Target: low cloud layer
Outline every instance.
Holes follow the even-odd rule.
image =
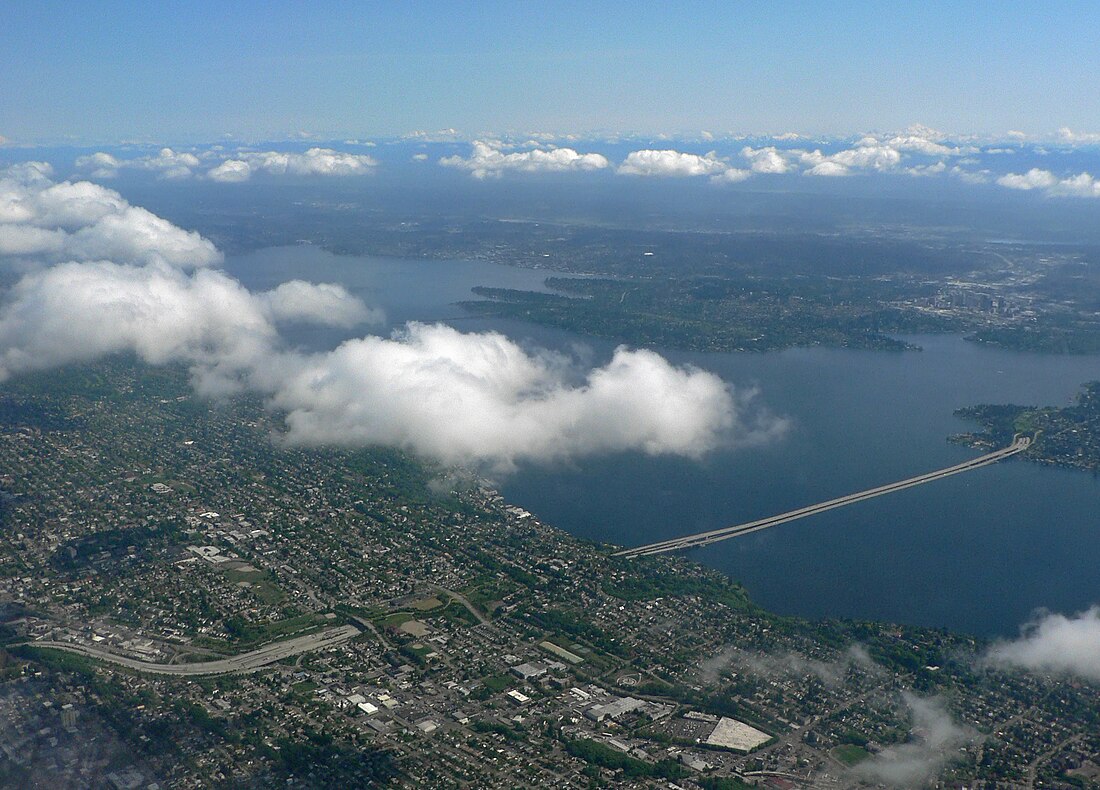
[[[631,152],[615,172],[621,175],[659,177],[686,177],[709,176],[712,183],[735,183],[743,181],[751,177],[752,171],[730,166],[727,159],[719,158],[713,150],[704,155],[693,154],[670,149],[657,150],[647,149]]]
[[[672,150],[647,150],[632,151],[618,169],[618,173],[628,175],[670,177],[688,177],[706,175],[719,175],[729,166],[712,152],[705,155],[700,155]]]
[[[621,348],[601,367],[585,370],[576,361],[551,352],[527,350],[498,333],[463,333],[443,325],[411,324],[390,338],[368,337],[347,341],[332,351],[308,354],[288,348],[279,333],[281,323],[308,322],[349,328],[381,317],[338,285],[289,281],[268,292],[252,293],[224,272],[204,267],[220,259],[210,242],[128,203],[115,192],[87,182],[53,184],[45,168],[23,167],[0,174],[0,238],[39,262],[0,298],[0,378],[129,351],[151,364],[182,363],[190,366],[195,387],[205,395],[228,395],[245,389],[262,394],[285,418],[287,442],[323,445],[389,444],[446,462],[470,464],[504,474],[518,463],[563,461],[591,454],[628,451],[696,458],[721,445],[767,441],[782,432],[783,423],[752,405],[752,393],[736,393],[717,376],[695,368],[674,366],[657,353]],[[41,231],[57,241],[46,245],[35,236]]]
[[[349,176],[362,175],[372,172],[378,163],[373,157],[342,152],[331,149],[315,147],[303,153],[278,152],[274,151],[239,153],[221,163],[207,172],[206,176],[212,180],[224,182],[237,182],[249,180],[256,172],[275,175],[318,176]]]
[[[829,662],[792,653],[773,655],[744,651],[734,646],[728,646],[719,653],[701,663],[699,667],[699,678],[708,685],[715,682],[726,668],[737,667],[741,671],[748,670],[756,675],[768,678],[800,676],[814,676],[827,686],[836,687],[843,683],[852,668],[857,667],[866,672],[878,675],[882,670],[861,645],[853,644],[835,660]]]
[[[853,769],[853,774],[863,779],[903,788],[924,787],[939,774],[957,751],[975,738],[975,734],[956,723],[939,698],[922,698],[906,693],[904,699],[912,714],[912,726],[910,740],[884,749]]]
[[[28,163],[0,172],[0,256],[31,258],[48,262],[106,260],[129,264],[164,263],[182,268],[206,266],[220,262],[222,257],[213,244],[196,233],[183,230],[142,208],[131,205],[116,192],[89,182],[52,182],[50,166],[43,163]]]
[[[166,147],[159,150],[157,154],[130,159],[120,159],[108,153],[102,152],[80,157],[76,161],[76,167],[83,171],[90,171],[92,177],[103,179],[116,177],[121,169],[128,168],[155,172],[159,178],[172,179],[190,178],[202,163],[196,155],[186,152],[177,152],[170,148]]]
[[[505,153],[500,144],[486,141],[474,141],[470,157],[452,156],[440,159],[440,165],[469,171],[475,178],[482,179],[499,176],[508,171],[532,173],[543,172],[593,171],[608,168],[609,162],[603,155],[595,153],[580,153],[570,148],[541,148]]]
[[[1090,146],[1100,144],[1100,133],[1074,131],[1067,127],[1063,127],[1058,130],[1058,137],[1060,141],[1071,146]]]
[[[617,165],[601,153],[576,151],[576,136],[533,134],[516,140],[482,139],[472,142],[468,154],[439,157],[439,165],[464,171],[477,179],[499,178],[506,173],[556,173],[605,171],[625,176],[664,178],[706,178],[717,186],[779,175],[833,178],[872,174],[951,179],[969,185],[987,184],[1054,197],[1073,198],[1100,197],[1100,177],[1057,168],[1057,158],[1078,150],[1095,148],[1100,135],[1063,128],[1043,145],[1017,132],[979,142],[975,137],[953,137],[918,124],[900,132],[867,134],[859,138],[815,141],[793,133],[776,135],[721,155],[718,151],[696,153],[663,146],[630,151]],[[97,179],[111,179],[124,170],[143,170],[161,179],[199,178],[221,183],[240,183],[257,177],[302,176],[333,177],[372,174],[380,165],[374,157],[315,146],[302,152],[236,150],[230,153],[216,146],[203,150],[180,151],[166,147],[152,154],[130,158],[102,151],[77,159],[77,171]],[[1021,172],[1009,172],[1003,163],[1021,155],[1043,158],[1044,166]],[[437,134],[413,135],[413,140],[456,142],[454,129]],[[426,161],[431,155],[419,151],[411,160]],[[704,132],[702,139],[714,144],[716,135]],[[21,237],[17,243],[27,247],[33,240]],[[348,139],[344,145],[365,145]],[[746,137],[724,138],[726,142]]]
[[[1100,197],[1100,180],[1085,172],[1061,178],[1048,170],[1033,168],[1022,174],[1011,173],[997,179],[997,184],[1007,188],[1024,191],[1037,190],[1054,197]]]
[[[1032,671],[1074,675],[1091,680],[1100,682],[1100,606],[1095,606],[1071,617],[1056,613],[1045,613],[1023,627],[1019,638],[1013,641],[1002,641],[991,647],[985,657],[987,663],[1004,667],[1015,667]]]
[[[180,152],[164,147],[155,154],[126,159],[106,152],[99,152],[78,158],[75,164],[78,170],[93,178],[106,179],[117,177],[120,171],[126,169],[149,171],[164,179],[183,179],[195,176],[222,182],[236,182],[247,181],[255,174],[313,176],[350,176],[370,173],[377,167],[377,161],[370,156],[353,154],[315,146],[302,153],[271,151],[241,151],[228,155],[218,149],[207,150],[200,153]]]
[[[655,352],[619,348],[607,364],[587,372],[578,382],[571,360],[545,352],[528,352],[498,333],[466,334],[446,326],[411,324],[391,339],[370,337],[346,342],[332,352],[307,359],[274,387],[273,404],[286,413],[288,441],[313,444],[391,444],[452,463],[474,463],[507,472],[519,461],[556,461],[599,453],[626,451],[699,457],[735,436],[741,442],[765,440],[778,430],[779,422],[766,419],[752,423],[741,415],[749,410],[746,398],[739,398],[716,376],[696,369],[675,367]]]

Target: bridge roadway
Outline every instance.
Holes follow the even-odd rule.
[[[25,643],[28,647],[56,649],[85,656],[146,673],[181,676],[204,676],[249,673],[288,657],[344,643],[362,633],[355,626],[342,626],[295,638],[271,643],[251,652],[217,660],[185,664],[163,664],[148,662],[119,655],[94,647],[64,642],[48,641],[38,641]]]
[[[1032,440],[1029,436],[1017,435],[1012,444],[1007,447],[953,466],[903,480],[823,502],[756,521],[661,541],[615,552],[615,556],[631,558],[682,550],[706,545],[758,531],[791,521],[926,483],[993,464],[1027,449]]]

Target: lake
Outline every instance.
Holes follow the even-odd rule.
[[[768,446],[722,449],[701,462],[627,454],[585,459],[567,467],[529,467],[498,483],[502,494],[546,521],[583,538],[633,545],[752,520],[957,463],[979,453],[947,442],[947,436],[974,427],[952,416],[956,408],[983,402],[1060,405],[1069,403],[1081,384],[1100,377],[1099,356],[1046,356],[980,347],[952,335],[907,338],[923,347],[921,352],[896,353],[814,348],[763,354],[705,354],[661,350],[670,360],[711,370],[737,389],[757,389],[756,404],[790,421],[788,434]],[[948,628],[984,635],[1013,635],[1038,607],[1073,613],[1100,601],[1100,482],[1090,473],[1009,461],[690,552],[692,557],[741,581],[759,604],[780,613],[886,620]],[[589,348],[597,365],[609,356],[615,343],[515,322],[470,317],[453,303],[470,297],[473,285],[540,290],[549,273],[471,261],[427,261],[333,256],[314,246],[269,249],[227,260],[225,268],[255,290],[293,278],[339,282],[387,314],[386,324],[370,330],[384,335],[408,320],[445,321],[464,331],[495,329],[523,342],[564,350]],[[330,347],[345,336],[331,330],[299,329],[291,341],[312,348]]]

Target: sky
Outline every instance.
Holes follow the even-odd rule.
[[[457,129],[469,137],[511,131],[672,134],[688,132],[845,134],[902,129],[917,122],[953,133],[1002,134],[1012,129],[1041,137],[1063,127],[1100,132],[1100,51],[1091,32],[1100,29],[1100,4],[1083,2],[1014,3],[752,2],[645,3],[641,2],[470,3],[212,2],[16,2],[0,4],[0,135],[16,143],[200,142],[221,139],[283,139],[303,131],[325,136],[396,136],[419,130]]]

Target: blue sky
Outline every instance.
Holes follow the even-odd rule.
[[[181,3],[103,3],[7,2],[0,7],[0,134],[16,142],[183,141],[212,140],[226,134],[244,138],[278,138],[303,130],[337,136],[384,136],[453,127],[467,134],[513,131],[676,133],[702,129],[720,132],[840,134],[903,128],[915,121],[952,132],[1051,134],[1061,126],[1100,132],[1100,48],[1095,46],[1100,3],[718,3],[650,4],[635,2],[476,3],[193,2]]]

